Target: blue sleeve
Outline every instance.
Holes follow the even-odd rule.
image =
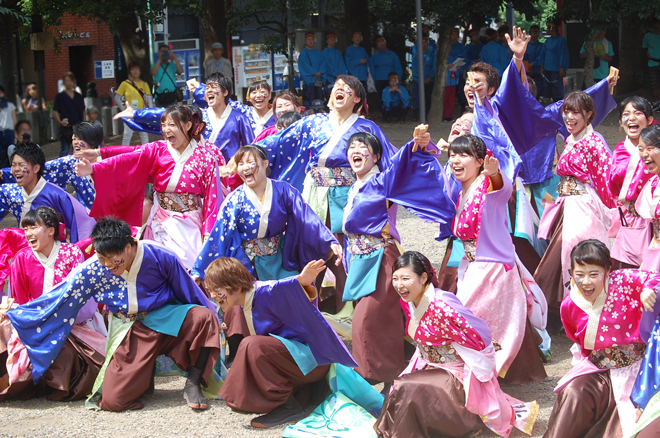
[[[616,106],[617,104],[609,90],[609,84],[605,78],[586,90],[585,93],[591,96],[594,101],[595,114],[591,124],[593,128],[599,125]],[[552,115],[561,125],[559,129],[560,134],[565,138],[569,136],[568,132],[563,121],[561,110],[564,101],[562,100],[546,107],[546,111],[550,112]]]
[[[389,87],[383,90],[381,98],[383,105],[386,109],[389,109],[391,100],[390,94]]]
[[[91,209],[94,202],[95,192],[87,178],[76,176],[75,169],[78,160],[71,156],[67,156],[52,160],[46,163],[46,171],[43,177],[48,181],[61,187],[66,191],[66,183],[71,185],[75,188],[76,196],[79,202],[89,209]]]
[[[345,55],[345,60],[347,67],[349,73],[353,74],[357,68],[360,64],[360,57],[358,57],[357,50],[354,46],[350,45],[346,50]]]
[[[396,54],[393,55],[394,59],[395,71],[397,74],[401,83],[403,80],[403,70],[400,59],[399,58]]]
[[[418,82],[418,64],[417,53],[414,53],[412,57],[412,67],[411,65],[412,73],[412,77],[414,82]]]
[[[406,88],[402,87],[400,87],[401,93],[401,98],[404,108],[408,108],[410,97],[409,99],[409,94]]]
[[[2,170],[2,174],[3,184],[16,183],[16,179],[15,178],[11,172],[11,168],[3,168]]]
[[[370,59],[369,57],[368,66],[375,81],[376,78],[376,71],[374,63],[374,58],[376,54],[374,54]]]
[[[126,118],[122,119],[126,124],[130,128],[135,131],[151,133],[157,135],[162,135],[160,124],[161,116],[165,112],[165,108],[156,107],[152,108],[145,108],[136,110],[134,113],[133,119],[128,119]]]
[[[563,67],[566,71],[569,67],[569,51],[566,40],[562,37],[559,49],[559,63],[560,67]]]
[[[239,126],[241,141],[244,143],[241,145],[246,145],[253,144],[255,136],[252,124],[250,119],[246,117],[242,117],[240,123],[240,128]]]
[[[313,77],[315,73],[312,63],[311,57],[309,55],[309,49],[303,49],[298,57],[298,63],[299,71],[302,77],[303,77],[304,83],[309,85],[314,83],[314,79]]]
[[[21,341],[25,346],[33,368],[33,382],[38,382],[60,352],[70,333],[72,326],[79,311],[96,292],[109,289],[126,290],[121,288],[121,284],[115,286],[110,280],[116,277],[100,265],[95,255],[84,263],[76,267],[63,282],[56,286],[49,292],[8,312],[8,316]],[[108,289],[102,289],[106,285]]]
[[[0,185],[0,218],[4,218],[7,213],[10,209],[10,198],[9,186],[7,183]]]
[[[205,295],[185,269],[176,255],[170,251],[159,247],[153,246],[154,251],[158,254],[157,259],[162,273],[166,276],[166,280],[173,292],[175,297],[184,304],[195,304],[206,307],[210,310],[217,316],[217,305]]]
[[[211,262],[220,257],[232,257],[237,259],[244,264],[250,273],[256,277],[251,261],[242,248],[242,240],[237,225],[238,221],[241,220],[241,198],[244,192],[240,189],[235,191],[225,200],[221,206],[217,216],[217,220],[202,248],[192,268],[191,275],[201,278],[205,278],[205,271]]]
[[[534,63],[536,67],[537,66],[542,66],[545,56],[545,45],[543,42],[540,46],[539,50],[537,51],[537,55]]]
[[[192,94],[193,100],[193,104],[203,109],[208,108],[208,104],[204,97],[205,95],[206,86],[203,82]]]

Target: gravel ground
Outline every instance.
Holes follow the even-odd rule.
[[[208,411],[196,412],[186,407],[182,399],[184,379],[176,377],[158,377],[156,381],[156,391],[153,398],[146,400],[144,410],[119,413],[87,411],[82,402],[52,402],[45,399],[37,399],[25,401],[10,401],[0,404],[0,436],[88,437],[125,436],[158,437],[218,436],[227,437],[280,437],[284,427],[262,430],[251,428],[249,422],[253,415],[233,412],[221,401],[210,401]],[[547,422],[555,400],[552,390],[558,381],[570,368],[570,341],[564,336],[555,336],[552,340],[552,358],[546,366],[548,377],[542,382],[502,388],[510,395],[524,401],[536,400],[540,405],[540,414],[533,431],[532,437],[541,437],[547,427]],[[436,268],[440,268],[445,246],[433,239],[438,227],[424,222],[400,207],[397,225],[405,249],[420,251],[430,258]],[[415,123],[410,122],[403,125],[381,125],[392,144],[400,146],[410,139]],[[611,114],[598,129],[612,147],[624,137],[617,132],[616,117]],[[445,123],[430,128],[433,139],[447,136],[451,124]],[[44,145],[48,158],[55,158],[59,149],[59,143]],[[0,228],[16,226],[14,217],[7,217],[0,224]],[[107,144],[118,144],[122,137],[117,136],[107,139]],[[511,437],[527,436],[515,430]],[[493,437],[498,435],[486,431],[482,436]]]

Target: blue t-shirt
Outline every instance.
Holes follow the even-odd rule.
[[[175,62],[171,61],[167,64],[161,63],[158,71],[154,77],[155,82],[160,83],[156,91],[157,93],[172,92],[176,90],[176,82],[177,67]]]
[[[651,33],[647,33],[644,37],[643,42],[643,48],[648,49],[648,53],[650,57],[656,59],[660,59],[660,34]],[[648,67],[656,67],[660,65],[657,61],[648,60]]]
[[[598,58],[599,60],[599,64],[598,68],[593,68],[593,73],[594,79],[598,81],[606,78],[609,74],[609,70],[610,66],[608,62],[602,58]],[[600,53],[606,54],[611,57],[614,56],[612,45],[605,37],[603,40],[594,42],[594,49],[596,53],[596,58]],[[586,41],[582,46],[580,53],[585,53],[586,51],[585,47]]]
[[[561,36],[557,35],[546,39],[545,44],[545,51],[544,64],[543,62],[544,69],[548,71],[559,72],[560,68],[567,70],[569,67],[569,52],[566,40]]]

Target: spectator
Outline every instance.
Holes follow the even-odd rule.
[[[383,91],[389,84],[389,74],[393,72],[397,74],[399,77],[403,78],[403,70],[398,56],[392,51],[387,48],[387,43],[383,35],[376,38],[376,47],[377,51],[373,54],[370,60],[370,67],[375,83],[378,98],[380,99],[383,93]]]
[[[312,101],[310,106],[308,108],[305,113],[305,116],[322,113],[326,113],[325,105],[322,100],[318,99]]]
[[[383,106],[382,107],[384,119],[386,122],[395,123],[395,118],[401,124],[405,123],[405,119],[409,106],[409,94],[405,87],[400,87],[398,73],[392,72],[389,76],[389,86],[383,90],[381,97]]]
[[[16,146],[17,145],[24,142],[31,142],[31,124],[26,120],[19,120],[14,127],[14,140],[13,144],[9,145],[7,149],[7,157],[9,161],[13,153]]]
[[[211,49],[213,57],[208,59],[205,63],[205,75],[207,78],[211,74],[215,72],[221,73],[225,76],[231,78],[232,76],[232,66],[230,61],[226,58],[222,57],[224,50],[223,44],[219,42],[212,43]]]
[[[539,41],[539,37],[540,29],[538,25],[531,25],[529,31],[530,39],[523,60],[527,62],[527,74],[538,84],[542,84],[540,74],[541,66],[543,62],[544,56],[545,45]]]
[[[26,112],[34,111],[42,109],[45,110],[47,109],[46,103],[44,99],[39,97],[37,88],[35,84],[31,84],[26,87],[25,97],[22,101],[22,105]]]
[[[335,81],[338,76],[347,74],[348,71],[342,54],[339,50],[334,48],[337,41],[337,34],[331,32],[326,35],[326,41],[327,47],[323,50],[322,54],[325,63],[324,72],[324,76],[326,88],[326,92],[330,94]]]
[[[465,71],[469,71],[469,70],[473,64],[479,61],[482,49],[484,45],[480,42],[479,37],[479,29],[473,28],[469,30],[468,35],[470,39],[470,44],[466,46],[466,60]]]
[[[368,72],[369,57],[365,49],[360,45],[363,40],[362,32],[358,31],[355,31],[352,36],[352,45],[347,48],[345,54],[345,61],[349,74],[356,77],[362,84],[365,90],[368,90],[367,84]]]
[[[157,87],[155,93],[156,105],[160,107],[167,107],[177,102],[177,97],[176,92],[177,88],[176,81],[176,74],[183,74],[183,69],[175,55],[172,55],[167,45],[163,44],[159,46],[159,54],[158,59],[151,72],[154,77],[155,84]],[[174,62],[171,62],[172,58]]]
[[[460,60],[464,61],[466,57],[466,46],[459,41],[460,28],[453,28],[451,34],[451,49],[448,57],[448,61],[445,92],[443,104],[443,122],[449,122],[453,121],[453,116],[456,98],[456,89],[458,88],[462,90],[465,84],[462,78],[464,71],[463,65],[459,65]],[[465,99],[463,93],[461,101],[461,107],[464,108],[467,104],[467,99]]]
[[[481,55],[481,62],[482,62],[492,65],[498,72],[499,77],[501,78],[510,61],[510,57],[506,48],[499,43],[498,38],[498,32],[490,27],[486,32],[489,42],[482,48]]]
[[[594,80],[597,82],[605,78],[609,75],[609,63],[611,62],[614,55],[612,45],[605,37],[606,32],[604,31],[599,32],[594,43],[595,58],[594,59],[593,72]],[[580,51],[580,58],[586,58],[587,55],[585,47],[586,42],[584,42]]]
[[[59,137],[61,144],[60,157],[68,155],[72,143],[73,129],[73,125],[85,120],[84,117],[85,106],[83,96],[74,90],[75,84],[75,77],[72,72],[68,72],[63,75],[63,82],[65,89],[56,95],[53,109],[53,113],[56,121],[60,124]]]
[[[303,83],[303,104],[308,107],[314,99],[323,99],[323,92],[324,84],[323,80],[324,68],[324,64],[323,57],[320,51],[314,48],[316,40],[316,36],[314,32],[307,32],[305,35],[305,46],[298,57],[298,67],[302,77]]]
[[[545,46],[544,57],[540,74],[545,77],[544,91],[545,96],[555,101],[563,99],[565,93],[563,79],[569,66],[569,53],[566,40],[558,34],[558,20],[547,22],[547,33],[551,36],[545,40]]]
[[[92,122],[98,120],[99,112],[98,114],[98,109],[94,106],[89,106],[86,111],[87,117],[87,121]]]
[[[425,114],[427,115],[430,110],[432,93],[435,81],[436,61],[435,51],[429,50],[429,36],[424,36],[422,41],[423,55],[423,64],[424,68],[423,73],[424,81],[423,85],[425,100]],[[413,119],[417,120],[419,116],[419,85],[418,62],[418,56],[415,50],[412,60],[412,75],[413,79],[412,92],[412,107],[414,112]]]
[[[153,106],[151,93],[149,85],[140,79],[141,71],[139,64],[134,62],[129,65],[129,77],[121,83],[115,95],[115,100],[118,107],[122,110],[129,106],[136,110]],[[132,140],[133,132],[127,124],[124,124],[124,129],[122,143],[124,145],[130,145]],[[146,132],[139,132],[141,144],[145,144],[149,142],[148,135]]]
[[[643,48],[647,49],[649,77],[649,81],[654,103],[653,107],[657,110],[660,109],[660,96],[659,92],[660,86],[660,20],[656,20],[654,31],[645,34],[643,41]]]
[[[289,111],[282,114],[278,119],[276,123],[276,128],[278,132],[284,129],[299,120],[304,116],[297,111]]]
[[[16,108],[14,104],[8,101],[6,96],[4,87],[0,85],[0,167],[4,168],[9,166],[9,161],[6,154],[7,148],[13,143],[14,137],[14,133],[13,129],[16,123]]]

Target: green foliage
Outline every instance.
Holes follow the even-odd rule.
[[[585,21],[592,31],[612,29],[619,26],[620,20],[631,20],[643,26],[651,23],[654,18],[660,18],[660,11],[657,6],[657,2],[636,1],[632,2],[624,0],[565,0],[561,13],[565,19],[575,19]]]
[[[545,30],[545,25],[547,21],[554,18],[557,14],[557,5],[555,0],[537,0],[531,3],[531,10],[523,12],[516,9],[515,12],[515,18],[516,26],[519,26],[528,31],[531,25],[536,25],[540,26],[541,30]]]
[[[23,11],[17,1],[0,0],[0,15],[6,15],[18,23],[30,23],[30,17],[23,13]]]

